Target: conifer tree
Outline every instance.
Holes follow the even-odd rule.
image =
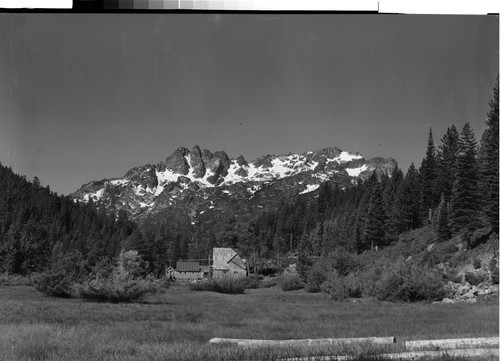
[[[331,211],[332,194],[332,190],[329,182],[324,182],[320,185],[319,189],[317,203],[318,216],[320,220],[324,220],[329,212]]]
[[[386,237],[389,242],[396,240],[400,232],[397,230],[396,221],[397,214],[396,213],[396,206],[397,192],[400,186],[404,179],[404,175],[402,171],[396,166],[388,183],[384,190],[384,201],[387,218],[386,227]]]
[[[448,209],[448,205],[443,194],[440,203],[437,210],[437,232],[439,241],[443,242],[450,239],[451,235],[449,224]]]
[[[370,200],[366,223],[366,244],[371,249],[385,245],[385,233],[386,215],[383,200],[383,190],[381,184],[378,183],[374,186]]]
[[[422,205],[423,219],[426,219],[428,223],[431,218],[432,209],[436,207],[439,201],[439,196],[436,196],[436,183],[437,175],[436,154],[432,132],[432,127],[429,132],[427,151],[426,152],[426,156],[423,160],[420,168],[422,199]]]
[[[450,219],[453,233],[457,233],[464,229],[473,230],[479,226],[479,210],[478,177],[477,146],[473,130],[468,122],[464,126],[460,135],[460,152],[457,159],[456,168],[456,177],[454,182],[451,200],[451,206]]]
[[[297,271],[300,277],[305,280],[307,277],[307,275],[314,262],[312,245],[307,238],[305,234],[300,239],[297,251]]]
[[[459,152],[459,147],[460,137],[459,133],[453,124],[447,131],[441,140],[442,144],[438,146],[437,157],[437,188],[436,190],[438,194],[443,194],[447,202],[449,202],[451,197],[456,171],[456,163]]]
[[[488,114],[487,124],[487,128],[483,134],[481,144],[480,173],[480,180],[479,185],[482,198],[482,208],[488,222],[494,232],[498,234],[499,230],[499,110],[498,77],[497,75],[497,81],[495,86],[493,99],[490,103],[490,110]]]
[[[393,218],[393,224],[397,233],[411,230],[420,227],[422,224],[421,211],[420,176],[413,163],[412,162],[404,179],[400,184],[397,190],[394,204],[394,208],[391,215]]]

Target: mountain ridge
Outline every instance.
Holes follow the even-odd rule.
[[[278,198],[275,190],[279,189],[283,196],[304,195],[315,191],[322,182],[329,181],[345,187],[360,179],[365,179],[375,172],[380,176],[385,173],[391,175],[397,165],[394,159],[377,157],[366,160],[359,152],[351,153],[335,147],[328,147],[302,153],[290,153],[278,155],[266,154],[249,162],[241,155],[236,158],[229,158],[225,151],[212,151],[195,146],[190,150],[185,147],[179,147],[170,155],[158,163],[133,167],[121,177],[87,182],[69,196],[76,201],[85,203],[91,201],[105,206],[108,212],[116,213],[124,209],[132,218],[139,219],[153,215],[164,208],[175,207],[182,203],[186,204],[196,199],[204,201],[210,200],[208,208],[224,197],[231,196],[240,201],[251,201],[256,204],[251,207],[240,205],[239,208],[249,211],[263,208],[273,202],[266,198]]]

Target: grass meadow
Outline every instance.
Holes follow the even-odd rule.
[[[190,290],[187,286],[175,284],[163,294],[149,296],[139,303],[116,304],[89,302],[76,299],[63,299],[44,296],[28,286],[0,286],[0,360],[121,360],[269,360],[287,357],[402,351],[400,343],[407,340],[499,336],[498,296],[483,299],[475,304],[432,304],[426,303],[402,304],[365,300],[357,302],[334,302],[323,294],[312,294],[303,290],[284,292],[276,287],[247,290],[244,294],[232,295]],[[312,349],[302,348],[248,350],[229,345],[212,345],[207,341],[214,337],[233,338],[284,339],[365,337],[396,336],[396,345],[375,349],[369,347],[338,349],[325,347]]]

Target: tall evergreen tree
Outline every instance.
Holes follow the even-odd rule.
[[[371,249],[385,245],[385,233],[386,215],[383,200],[383,190],[381,184],[377,183],[373,189],[370,200],[366,223],[366,245]]]
[[[479,205],[478,183],[479,177],[478,173],[477,144],[473,130],[468,122],[464,126],[460,135],[460,152],[457,159],[456,167],[456,178],[454,182],[451,200],[451,208],[450,219],[453,233],[457,233],[464,229],[473,230],[479,226]]]
[[[441,140],[442,144],[438,146],[437,157],[437,188],[436,190],[438,194],[443,194],[447,202],[449,202],[451,197],[456,171],[456,164],[460,149],[459,148],[460,137],[459,133],[453,124],[447,131]]]
[[[319,189],[317,201],[317,207],[319,220],[324,220],[327,216],[330,211],[332,206],[333,194],[332,189],[329,182],[324,182],[320,185]]]
[[[448,209],[448,205],[443,194],[440,203],[437,210],[437,232],[439,241],[443,242],[450,239],[451,235],[449,224]]]
[[[397,229],[396,220],[397,216],[396,211],[396,207],[397,192],[400,186],[404,179],[404,175],[402,171],[396,166],[388,183],[384,190],[384,201],[387,218],[386,227],[386,237],[389,242],[395,241],[400,232]]]
[[[498,75],[495,87],[493,99],[490,103],[490,110],[488,114],[488,118],[486,122],[487,128],[483,134],[481,144],[480,173],[480,180],[479,185],[482,198],[482,208],[485,214],[487,222],[498,235],[499,229],[499,94]]]
[[[411,230],[422,226],[421,207],[420,176],[413,163],[412,162],[405,177],[398,187],[395,199],[394,206],[391,216],[393,219],[393,224],[397,233]]]
[[[429,132],[428,143],[426,154],[426,156],[423,160],[420,168],[422,199],[422,207],[423,217],[428,223],[432,218],[432,210],[436,207],[439,202],[439,196],[436,192],[437,167],[436,160],[436,152],[433,139],[432,127]]]

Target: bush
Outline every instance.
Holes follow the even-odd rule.
[[[449,261],[452,256],[456,254],[459,250],[456,244],[451,241],[448,242],[435,244],[430,250],[424,252],[422,262],[426,264],[431,267],[435,266],[435,265]]]
[[[283,291],[289,291],[296,290],[304,288],[304,284],[300,278],[299,276],[293,275],[286,275],[281,278],[281,287]]]
[[[498,259],[498,255],[494,256],[496,257],[492,257],[491,262],[490,260],[489,268],[491,276],[491,280],[492,284],[496,285],[499,284],[499,276]]]
[[[7,273],[2,273],[4,274],[0,274],[0,286],[11,286],[28,285],[28,286],[32,285],[32,282],[30,278],[26,276],[9,274]]]
[[[276,277],[269,277],[262,280],[259,285],[259,288],[268,288],[275,287],[278,283],[278,281]]]
[[[169,287],[168,281],[154,278],[150,275],[146,276],[141,276],[142,271],[136,266],[141,264],[141,258],[136,251],[121,251],[116,267],[107,259],[99,261],[93,268],[90,279],[73,285],[73,291],[76,296],[84,299],[109,302],[130,302],[138,299],[147,294],[154,293]]]
[[[349,295],[348,289],[346,287],[342,279],[337,270],[333,270],[328,276],[326,281],[322,283],[321,287],[321,291],[329,295],[333,299],[339,301],[346,299]]]
[[[469,238],[467,244],[469,249],[470,248],[474,248],[482,244],[487,242],[489,238],[492,233],[492,231],[491,227],[486,227],[484,228],[476,229]]]
[[[356,274],[350,274],[343,278],[344,287],[346,288],[348,295],[348,297],[355,298],[361,298],[363,293],[363,286],[361,281]]]
[[[357,260],[355,255],[349,252],[343,248],[336,248],[329,256],[333,263],[333,268],[336,269],[340,276],[346,276],[359,268],[359,264]]]
[[[477,273],[473,272],[466,272],[465,275],[465,281],[472,285],[478,285],[484,281],[486,280],[486,278],[484,274]]]
[[[256,289],[260,287],[260,285],[261,281],[259,277],[255,275],[251,275],[243,279],[246,281],[244,282],[245,288],[246,289]]]
[[[84,299],[109,302],[130,302],[138,299],[147,294],[155,293],[160,290],[168,287],[168,283],[154,278],[150,276],[143,278],[135,278],[127,276],[123,276],[123,274],[116,274],[109,278],[97,278],[87,281],[82,284],[74,284],[74,292],[76,296]]]
[[[80,282],[86,275],[85,268],[85,264],[82,255],[77,251],[73,251],[62,256],[60,259],[53,263],[51,268],[45,272],[33,275],[33,284],[36,290],[51,296],[64,297],[66,298],[74,296],[73,286],[76,282]]]
[[[222,278],[194,282],[189,285],[190,289],[196,291],[209,291],[228,294],[239,294],[244,293],[246,282],[247,282],[245,278],[238,278],[224,277]]]
[[[481,267],[481,260],[479,258],[475,258],[473,261],[473,265],[474,269],[480,269]]]
[[[307,290],[310,292],[320,292],[322,284],[327,280],[329,276],[334,270],[342,277],[350,274],[359,268],[359,263],[354,254],[350,253],[343,248],[337,248],[329,254],[328,258],[322,258],[315,263],[310,269],[307,275]]]
[[[328,276],[334,269],[332,262],[327,259],[321,259],[313,265],[309,271],[307,275],[307,291],[314,293],[321,291],[321,285],[327,280]]]
[[[444,288],[441,278],[437,273],[429,269],[423,268],[411,263],[399,260],[394,266],[387,268],[382,274],[382,278],[375,284],[375,296],[380,300],[398,301],[413,302],[423,300],[431,301],[436,300],[440,300],[444,297],[446,292]]]

